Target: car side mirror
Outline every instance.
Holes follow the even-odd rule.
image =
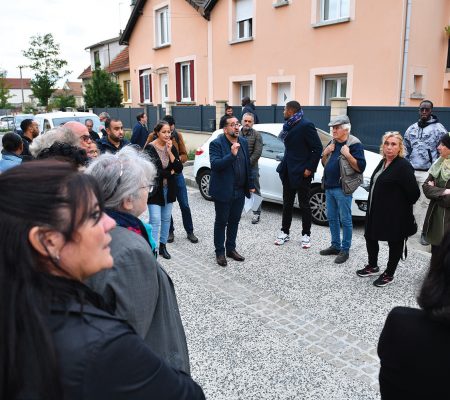
[[[276,160],[278,161],[282,161],[284,157],[284,153],[278,153],[276,156]]]

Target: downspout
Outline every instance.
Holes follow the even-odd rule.
[[[400,97],[399,106],[405,106],[406,77],[407,77],[408,54],[409,50],[410,24],[411,14],[412,0],[407,0],[406,8],[404,40],[403,49],[403,61],[401,77],[401,82]]]

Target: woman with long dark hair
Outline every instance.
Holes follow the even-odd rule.
[[[153,237],[159,248],[159,253],[163,258],[170,259],[171,257],[166,248],[169,234],[170,224],[173,202],[176,202],[176,184],[175,173],[181,173],[183,166],[179,158],[178,152],[172,142],[170,126],[168,122],[160,120],[154,128],[155,140],[146,145],[144,151],[146,151],[151,158],[157,168],[157,191],[149,197],[148,206]]]
[[[67,163],[49,160],[25,163],[0,175],[0,398],[9,400],[22,399],[70,400],[75,399],[204,399],[203,391],[185,374],[169,367],[152,352],[125,321],[110,314],[101,297],[83,284],[83,280],[105,268],[112,268],[113,262],[109,246],[115,222],[103,212],[102,196],[94,178],[77,172]]]
[[[441,244],[432,256],[430,267],[417,300],[421,309],[402,307],[396,307],[389,314],[379,340],[378,349],[381,365],[379,380],[382,400],[396,399],[450,399],[450,386],[448,382],[450,366],[450,233],[446,232]]]

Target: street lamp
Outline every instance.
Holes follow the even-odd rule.
[[[20,78],[21,92],[21,96],[22,112],[24,112],[25,111],[24,100],[23,81],[22,74],[22,68],[24,68],[27,66],[19,65],[18,67],[20,71]]]

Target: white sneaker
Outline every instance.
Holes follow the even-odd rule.
[[[282,245],[286,242],[290,240],[290,238],[288,234],[287,234],[282,231],[280,231],[274,243],[276,244],[274,245]]]
[[[311,247],[311,243],[310,236],[305,234],[305,235],[302,236],[302,238],[301,242],[302,248],[306,249]]]

